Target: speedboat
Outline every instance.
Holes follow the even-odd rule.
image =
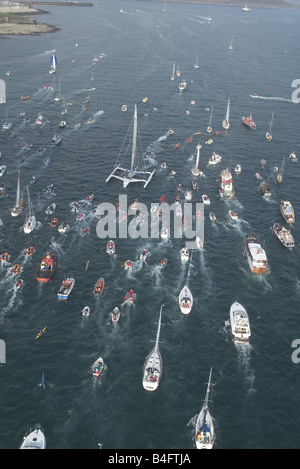
[[[94,293],[97,294],[102,294],[104,290],[105,286],[105,282],[104,278],[100,278],[96,283],[94,287]]]
[[[118,307],[115,307],[112,312],[111,315],[111,319],[113,324],[115,324],[119,321],[120,315],[120,311]]]
[[[237,213],[232,210],[229,210],[228,213],[228,215],[231,219],[236,220],[238,219],[238,217]]]
[[[110,240],[111,241],[108,241],[106,248],[106,253],[109,254],[114,254],[115,252],[115,245],[114,241]]]
[[[27,432],[23,438],[23,440],[19,448],[20,449],[46,449],[46,440],[44,432],[42,426],[39,424],[37,424]]]
[[[210,203],[210,199],[208,195],[204,194],[202,196],[202,200],[204,204],[209,205]]]
[[[68,225],[67,224],[63,222],[63,223],[60,224],[58,228],[58,232],[61,233],[65,233],[67,231],[68,227]]]
[[[146,261],[146,260],[149,255],[149,251],[145,249],[145,250],[142,251],[140,255],[140,260],[142,260]]]
[[[127,105],[122,105],[122,110],[123,112],[127,111]]]
[[[189,253],[188,249],[184,247],[184,248],[181,249],[180,252],[181,261],[185,262],[189,260]]]
[[[51,215],[53,214],[56,208],[56,205],[57,204],[53,203],[49,205],[46,210],[45,213]]]
[[[143,368],[143,373],[142,384],[144,389],[148,391],[154,391],[158,388],[161,378],[163,368],[162,359],[159,348],[159,340],[161,325],[161,320],[162,310],[163,306],[161,306],[159,319],[155,345],[146,359]]]
[[[267,257],[265,251],[262,247],[258,239],[252,235],[247,235],[245,244],[248,261],[251,271],[255,274],[267,274]]]
[[[6,252],[4,253],[0,256],[0,262],[8,262],[10,257],[10,255]]]
[[[14,274],[18,274],[20,271],[20,266],[19,264],[15,264],[12,268],[11,273]]]
[[[208,405],[209,399],[210,385],[211,379],[212,369],[210,369],[209,379],[208,383],[204,402],[202,407],[198,415],[195,427],[195,443],[197,449],[212,449],[214,442],[214,427],[213,422]]]
[[[222,156],[219,154],[215,152],[214,151],[212,155],[209,159],[209,160],[208,164],[213,165],[214,165],[218,163],[222,160]]]
[[[293,248],[295,245],[294,237],[292,235],[290,231],[278,223],[274,223],[273,227],[272,229],[274,233],[284,246],[289,248]]]
[[[187,88],[187,84],[185,80],[183,80],[183,81],[179,83],[179,90],[182,91],[186,89]]]
[[[47,253],[46,255],[41,262],[39,266],[38,271],[36,276],[36,280],[40,282],[47,282],[50,280],[54,273],[56,268],[57,260],[56,256],[53,254]]]
[[[244,124],[248,127],[254,130],[256,129],[256,125],[254,121],[253,120],[251,113],[249,117],[244,117],[243,115],[242,119],[241,119]]]
[[[82,311],[82,316],[87,317],[90,315],[90,308],[89,306],[85,306]]]
[[[163,267],[162,268],[166,266],[167,264],[167,259],[165,258],[161,260],[159,265],[161,266],[159,267]]]
[[[264,196],[271,196],[272,194],[272,192],[269,186],[266,181],[262,181],[259,186],[259,188],[261,192]]]
[[[231,305],[230,312],[230,319],[232,335],[235,342],[248,342],[250,338],[251,334],[250,325],[248,315],[244,307],[236,301]]]
[[[193,297],[188,285],[185,285],[182,289],[179,295],[179,305],[180,309],[183,314],[189,314],[191,311],[193,304]]]
[[[132,262],[130,260],[126,260],[124,264],[125,270],[127,270],[131,269],[132,265]]]
[[[25,282],[21,279],[18,279],[16,282],[14,288],[15,286],[15,290],[17,290],[21,289],[24,283]]]
[[[297,162],[297,158],[295,152],[292,152],[289,156],[290,161],[293,162]]]
[[[135,295],[133,290],[129,290],[131,291],[128,291],[125,297],[125,303],[132,304],[134,303],[135,299]]]
[[[214,212],[210,212],[209,215],[209,217],[211,221],[215,221],[216,220],[216,216]]]
[[[34,251],[34,247],[33,246],[29,246],[31,247],[28,247],[26,251],[26,255],[30,255],[30,256],[32,255]]]
[[[102,358],[103,357],[99,357],[94,363],[92,366],[92,375],[95,377],[99,377],[102,373],[104,370],[104,362]]]
[[[240,174],[241,172],[241,166],[242,165],[238,164],[235,166],[235,170],[234,168],[235,173]]]
[[[66,278],[62,283],[57,295],[59,299],[67,299],[73,288],[75,284],[75,279],[73,278]]]
[[[197,249],[202,250],[203,250],[204,246],[204,244],[200,237],[198,236],[196,236],[196,243]]]
[[[192,192],[190,191],[186,191],[185,194],[185,200],[190,201],[192,200]]]
[[[295,223],[295,218],[294,209],[292,205],[289,201],[281,201],[280,204],[280,211],[285,221],[290,224],[291,223]]]

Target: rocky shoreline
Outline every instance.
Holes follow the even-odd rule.
[[[39,23],[35,20],[28,17],[27,15],[31,15],[44,14],[48,13],[48,12],[37,9],[30,6],[29,7],[24,5],[18,4],[17,9],[12,7],[9,9],[6,5],[5,8],[0,6],[0,36],[23,35],[39,35],[43,33],[49,33],[54,32],[59,30],[59,28],[53,26],[45,23]]]

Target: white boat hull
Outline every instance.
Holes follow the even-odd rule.
[[[188,285],[185,285],[182,289],[179,295],[179,306],[182,313],[186,315],[190,313],[192,309],[193,305],[193,297]]]
[[[146,359],[143,370],[143,379],[142,383],[145,390],[150,391],[155,391],[158,387],[160,382],[160,378],[162,373],[162,367],[163,369],[161,355],[158,348],[157,350],[153,349]]]
[[[234,340],[234,341],[244,343],[249,341],[251,335],[251,331],[250,326],[248,315],[244,307],[236,301],[231,305],[230,312],[230,316],[231,330]]]
[[[46,439],[42,428],[40,424],[36,424],[33,430],[30,429],[28,434],[25,435],[19,449],[46,449]]]

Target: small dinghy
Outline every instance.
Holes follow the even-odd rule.
[[[115,324],[119,321],[120,315],[120,311],[118,307],[115,307],[111,314],[111,319],[113,324]]]
[[[82,311],[82,316],[87,317],[90,315],[90,308],[89,306],[85,306]]]

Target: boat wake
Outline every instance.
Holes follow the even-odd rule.
[[[248,392],[250,393],[256,391],[254,387],[255,375],[255,370],[250,366],[252,346],[250,343],[242,343],[244,344],[235,343],[236,348],[238,355],[239,371],[243,373],[245,377],[246,382],[248,386]]]
[[[270,97],[255,95],[256,96],[250,95],[252,98],[266,100],[280,101],[287,102],[293,102],[292,99],[289,99],[281,97]]]

